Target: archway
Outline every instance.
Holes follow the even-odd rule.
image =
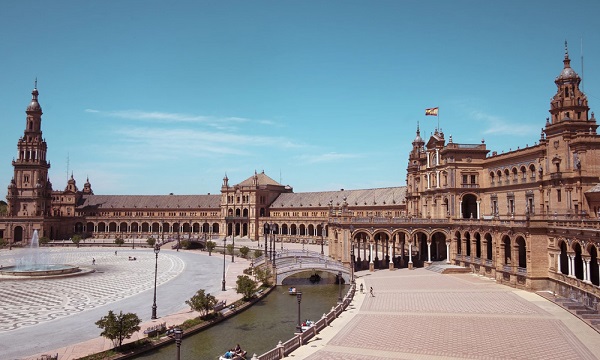
[[[575,252],[574,262],[573,267],[574,265],[574,274],[577,279],[583,280],[583,267],[582,250],[581,245],[578,243],[574,243],[573,248]]]
[[[462,197],[461,208],[461,218],[478,218],[477,207],[477,197],[472,194],[466,194]]]
[[[566,243],[564,241],[560,243],[560,251],[559,260],[560,272],[565,275],[569,275],[567,248],[567,247]]]
[[[591,246],[589,250],[590,258],[590,282],[595,285],[598,286],[600,285],[599,272],[598,259],[597,255],[597,250],[595,246]]]
[[[518,248],[518,267],[523,268],[527,268],[526,253],[526,242],[524,238],[520,236],[516,239],[516,243]]]
[[[14,228],[13,243],[23,242],[23,229],[21,226],[17,226]]]

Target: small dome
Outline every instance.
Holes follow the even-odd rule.
[[[38,94],[37,88],[34,88],[32,92],[32,99],[26,110],[26,111],[30,112],[29,111],[41,112],[42,110],[37,98],[39,93]]]
[[[558,77],[557,79],[570,79],[577,78],[578,76],[576,72],[570,67],[567,67],[563,69],[561,73]]]

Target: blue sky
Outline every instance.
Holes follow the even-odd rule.
[[[44,112],[42,126],[51,164],[50,177],[55,189],[63,189],[71,171],[81,189],[88,176],[96,194],[218,194],[225,173],[234,184],[264,170],[266,174],[299,192],[405,186],[407,159],[418,121],[425,140],[437,126],[437,118],[423,115],[425,108],[440,106],[440,128],[457,143],[479,143],[484,138],[489,150],[501,152],[534,144],[540,137],[556,87],[553,81],[563,67],[564,41],[568,39],[573,68],[581,75],[581,41],[584,49],[584,88],[593,112],[600,102],[600,43],[598,33],[599,0],[552,1],[147,1],[4,1],[0,15],[1,78],[0,83],[0,182],[2,199],[13,173],[11,162],[16,155],[16,145],[25,128],[26,109],[37,76],[40,103]]]

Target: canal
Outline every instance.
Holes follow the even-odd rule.
[[[194,335],[184,338],[181,345],[181,360],[215,360],[228,349],[235,347],[237,343],[246,351],[249,360],[255,352],[258,356],[275,347],[279,341],[285,342],[293,336],[297,324],[298,312],[298,305],[297,298],[288,293],[288,286],[278,286],[263,299],[247,310],[212,327]],[[302,320],[307,319],[317,321],[337,303],[339,289],[337,284],[312,284],[308,283],[293,285],[303,294],[300,307]],[[137,356],[136,359],[155,360],[170,360],[176,358],[176,344],[172,344],[143,355]],[[345,296],[348,287],[344,286],[341,293]]]

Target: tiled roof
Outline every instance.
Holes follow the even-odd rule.
[[[589,193],[600,192],[600,183],[598,184],[597,184],[593,187],[586,191],[584,192]]]
[[[213,208],[217,209],[220,207],[221,195],[83,195],[78,206],[79,210],[88,207],[100,207],[104,209],[114,208],[121,209],[131,209],[135,208],[146,209],[154,208],[159,209],[186,209]]]
[[[263,172],[262,172],[258,174],[256,174],[258,182],[257,186],[258,185],[270,185],[283,186],[268,176]],[[254,176],[254,175],[239,183],[238,185],[243,186],[253,186],[254,184],[253,180]]]
[[[349,207],[366,206],[397,206],[401,204],[405,201],[406,187],[390,187],[386,188],[355,190],[328,191],[322,192],[292,193],[283,193],[276,199],[270,207],[274,210],[281,208],[300,207],[328,207],[331,199],[334,206],[339,207],[343,202],[345,196]]]

